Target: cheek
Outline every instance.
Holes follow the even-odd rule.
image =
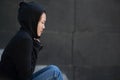
[[[38,31],[41,31],[42,27],[42,25],[40,24],[38,24]]]

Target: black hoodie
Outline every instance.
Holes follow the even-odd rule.
[[[21,24],[21,29],[25,30],[26,31],[34,38],[38,38],[41,36],[37,36],[37,26],[40,16],[43,12],[46,12],[40,5],[33,2],[27,3],[21,2],[20,5],[18,16],[19,23]]]
[[[32,74],[34,70],[38,53],[42,47],[40,42],[39,42],[33,39],[35,38],[39,38],[41,36],[37,36],[37,25],[40,17],[43,12],[45,12],[45,10],[38,4],[33,2],[25,3],[27,2],[22,2],[18,5],[20,6],[18,12],[18,19],[21,26],[20,30],[17,33],[8,44],[5,49],[2,56],[0,64],[0,79],[1,80],[1,78],[7,78],[9,80],[31,80]]]

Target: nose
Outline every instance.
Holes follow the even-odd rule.
[[[43,25],[43,29],[45,29],[45,25]]]

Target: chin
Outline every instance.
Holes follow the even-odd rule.
[[[38,36],[41,36],[41,34],[38,34]]]
[[[41,36],[42,34],[42,30],[39,34],[38,32],[38,36]]]

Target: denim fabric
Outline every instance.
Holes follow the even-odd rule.
[[[57,66],[53,65],[49,65],[51,66],[48,66],[40,70],[33,74],[32,79],[33,80],[63,80],[63,78],[62,74],[60,70]]]

